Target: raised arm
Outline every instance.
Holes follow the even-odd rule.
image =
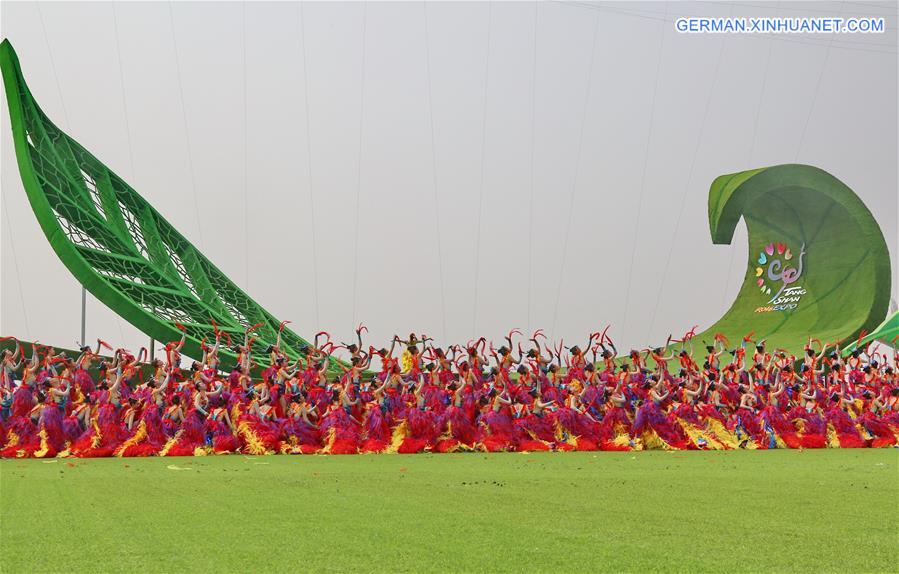
[[[778,379],[778,384],[777,382],[776,390],[770,393],[770,396],[775,397],[777,397],[784,393],[785,388],[784,384],[782,380]]]
[[[363,371],[369,368],[371,363],[371,353],[362,352],[363,359],[360,360],[359,369]]]
[[[117,392],[121,384],[123,377],[123,372],[120,366],[116,366],[116,374],[115,379],[113,385],[109,389],[110,392]]]
[[[207,398],[217,399],[222,393],[225,385],[219,384],[218,388],[214,391],[206,393]]]
[[[669,355],[666,357],[662,357],[662,360],[665,361],[671,360],[675,358],[676,354],[673,348],[672,348]],[[665,345],[662,350],[669,348],[673,338],[670,333],[667,339]]]
[[[591,349],[594,340],[597,336],[597,333],[590,333],[587,344],[583,347],[585,355],[589,349]]]
[[[55,397],[59,398],[67,396],[69,391],[69,384],[67,380],[61,380],[65,386],[64,390],[57,389],[52,387],[50,389],[50,394]],[[62,379],[56,379],[56,380],[60,380]]]
[[[536,350],[538,354],[542,354],[542,350],[538,339],[536,336],[530,339],[530,341],[534,343]]]
[[[37,343],[32,344],[32,355],[29,362],[29,367],[32,369],[36,369],[38,366],[40,361],[39,356]]]
[[[556,400],[550,400],[545,402],[541,399],[536,399],[535,402],[539,408],[546,408],[554,404]]]
[[[600,347],[601,347],[604,353],[609,352],[609,359],[612,360],[616,359],[618,355],[618,351],[612,342],[608,340],[609,346],[612,348],[610,353],[603,343],[600,343]]]
[[[198,392],[193,396],[193,402],[194,408],[205,416],[208,416],[208,412],[204,409],[202,405],[201,398],[202,394]]]
[[[399,337],[395,334],[394,337],[388,350],[387,356],[392,357],[397,341],[399,341]]]
[[[164,380],[160,385],[157,390],[162,393],[165,392],[171,380],[172,376],[172,372],[169,370],[167,370]]]
[[[357,338],[358,347],[360,350],[363,349],[363,344],[361,332],[365,329],[364,325],[360,324],[355,331]]]

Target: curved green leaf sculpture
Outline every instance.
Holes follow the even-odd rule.
[[[825,342],[855,338],[862,330],[871,330],[883,320],[888,310],[891,279],[890,258],[881,230],[869,210],[852,190],[832,175],[818,168],[806,165],[788,164],[720,176],[712,183],[709,196],[709,222],[712,239],[715,244],[729,244],[740,217],[745,220],[748,232],[749,258],[744,283],[732,306],[724,316],[696,338],[711,341],[717,332],[734,340],[754,331],[756,340],[765,339],[771,348],[780,348],[799,354],[811,335]]]
[[[95,297],[150,337],[163,342],[180,339],[181,333],[176,324],[182,324],[187,335],[184,351],[188,356],[202,357],[201,343],[213,330],[212,321],[236,343],[242,341],[247,327],[262,323],[254,332],[260,346],[276,342],[280,322],[243,292],[130,186],[85,149],[54,125],[39,108],[24,80],[17,57],[8,39],[0,45],[0,60],[20,174],[32,209],[56,254],[80,283]],[[286,352],[293,355],[306,341],[287,328],[281,333]],[[226,365],[235,359],[232,352],[221,351]],[[258,352],[259,362],[269,360]]]

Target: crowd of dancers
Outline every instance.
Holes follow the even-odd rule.
[[[278,453],[319,454],[582,450],[831,448],[888,447],[899,443],[899,379],[891,365],[899,360],[868,346],[843,357],[839,345],[810,339],[801,358],[747,337],[734,344],[719,334],[695,354],[692,332],[661,347],[620,355],[607,331],[590,334],[583,347],[550,344],[540,330],[528,338],[514,329],[499,348],[484,339],[440,349],[428,336],[393,337],[388,348],[364,347],[361,324],[353,343],[337,345],[323,332],[310,344],[286,354],[280,340],[266,349],[256,348],[250,332],[231,349],[238,358],[231,372],[220,370],[221,335],[217,330],[202,359],[182,367],[183,339],[165,345],[165,356],[146,363],[144,349],[136,356],[121,348],[101,357],[103,341],[73,357],[34,343],[29,353],[20,343],[0,354],[0,457],[43,457],[174,456],[240,453],[257,455]],[[342,347],[349,360],[332,361],[332,354]],[[258,352],[267,359],[265,369],[257,364]]]

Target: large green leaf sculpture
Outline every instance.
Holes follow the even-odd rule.
[[[788,164],[720,176],[712,183],[709,196],[709,221],[712,240],[717,244],[730,244],[737,222],[743,217],[748,231],[749,255],[744,282],[732,306],[723,317],[696,338],[711,341],[716,333],[724,334],[734,343],[750,332],[755,332],[755,340],[765,339],[771,348],[780,348],[799,354],[810,335],[825,342],[844,340],[847,344],[864,330],[871,332],[884,318],[888,310],[891,280],[890,258],[880,227],[868,209],[852,190],[832,175],[818,168],[806,165]],[[716,286],[697,286],[712,291]]]
[[[236,342],[242,341],[247,327],[261,323],[253,334],[259,338],[258,347],[275,342],[281,322],[244,293],[121,178],[51,122],[36,103],[23,78],[18,59],[8,39],[0,45],[0,59],[19,169],[27,196],[42,229],[58,257],[84,287],[99,300],[143,332],[162,342],[180,339],[179,323],[184,326],[187,336],[184,352],[190,356],[202,356],[201,342],[213,332],[213,321]],[[281,337],[289,355],[307,342],[289,329],[284,329]],[[235,358],[231,352],[222,352],[226,364]],[[257,353],[260,362],[269,360],[263,353]]]

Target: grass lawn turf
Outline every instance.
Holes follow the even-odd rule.
[[[899,564],[899,449],[772,451],[412,455],[221,457],[116,459],[3,460],[0,464],[0,572],[270,572],[431,572],[614,571],[733,572],[898,572]]]

